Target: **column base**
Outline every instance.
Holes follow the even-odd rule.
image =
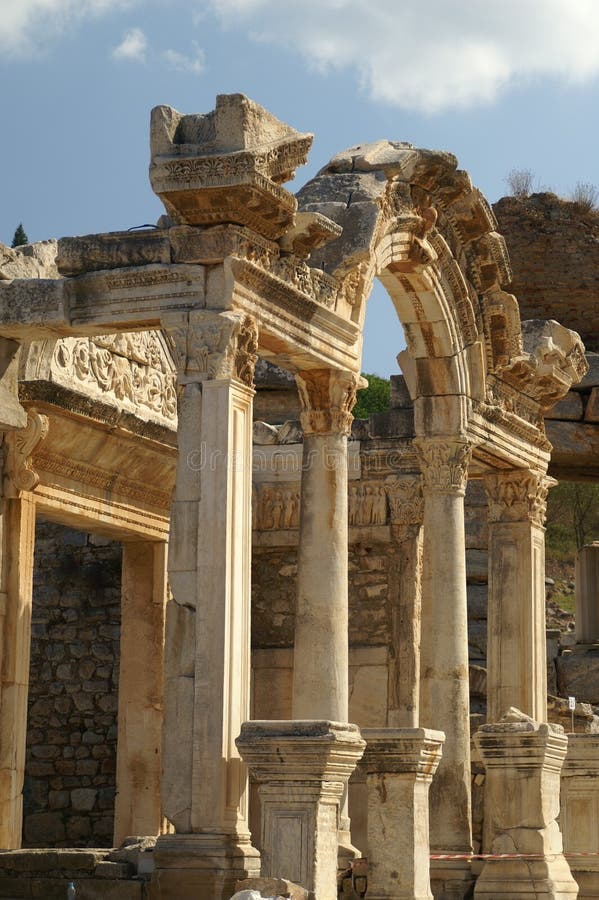
[[[157,900],[228,900],[235,892],[236,883],[245,879],[260,876],[260,859],[258,851],[251,845],[249,838],[233,837],[226,835],[202,834],[178,835],[159,836],[154,852],[155,870],[152,876],[152,888]]]
[[[430,868],[431,888],[435,900],[465,900],[465,898],[472,897],[472,892],[474,881],[470,861],[458,859],[454,860],[430,860]]]
[[[570,900],[577,897],[579,892],[578,885],[574,880],[565,858],[561,855],[545,860],[488,860],[477,882],[474,894],[475,900],[525,900],[525,898],[547,898],[547,900]]]

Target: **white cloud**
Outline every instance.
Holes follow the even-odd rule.
[[[162,52],[162,57],[170,69],[177,71],[195,74],[200,74],[204,71],[205,63],[205,52],[193,41],[194,51],[192,55],[186,55],[173,49],[168,49]]]
[[[13,56],[37,53],[47,45],[48,40],[68,30],[83,20],[103,15],[111,11],[127,9],[136,0],[0,0],[0,51],[6,56]]]
[[[113,49],[112,54],[114,58],[143,62],[145,61],[145,56],[148,44],[147,38],[142,29],[136,27],[127,31],[124,36],[122,41]]]
[[[404,108],[431,112],[491,102],[508,84],[532,78],[551,77],[567,82],[584,81],[599,74],[599,3],[595,0],[502,0],[494,3],[487,0],[430,0],[425,4],[407,0],[283,0],[209,0],[225,25],[249,29],[252,39],[284,46],[301,54],[312,67],[324,72],[331,69],[354,70],[363,89],[375,100]]]

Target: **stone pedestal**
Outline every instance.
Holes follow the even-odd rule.
[[[242,724],[249,716],[250,666],[250,620],[252,379],[257,341],[255,323],[233,313],[199,313],[193,322],[168,320],[169,331],[174,340],[183,393],[179,413],[179,458],[171,518],[169,554],[169,578],[173,599],[168,602],[166,618],[163,771],[162,793],[164,812],[178,834],[159,838],[154,879],[164,899],[174,897],[178,900],[219,900],[233,895],[235,882],[259,871],[258,853],[250,844],[247,816],[247,772],[234,744]]]
[[[323,721],[257,721],[244,723],[237,745],[254,778],[258,781],[262,810],[262,877],[283,877],[313,892],[317,900],[337,900],[338,824],[340,805],[345,786],[365,747],[357,726]]]
[[[547,719],[547,678],[545,620],[545,542],[544,523],[547,491],[552,481],[542,473],[525,470],[513,470],[486,477],[485,482],[489,505],[489,565],[487,671],[487,721],[497,722],[512,705],[541,723]]]
[[[589,734],[568,734],[568,748],[561,775],[561,802],[560,823],[566,855],[596,851],[599,846],[599,735]],[[568,859],[573,875],[579,886],[579,898],[599,898],[599,855],[573,856]]]
[[[464,497],[471,446],[463,442],[437,439],[417,439],[423,481],[424,507],[424,535],[420,703],[420,724],[426,728],[433,727],[443,730],[446,736],[442,759],[430,793],[431,826],[430,833],[431,848],[435,853],[471,853],[471,791],[469,713],[469,686],[464,514]],[[469,879],[469,861],[463,860],[453,871],[462,889]]]
[[[577,641],[584,644],[595,643],[599,640],[599,542],[594,542],[583,547],[579,552],[576,564],[575,616]]]
[[[372,900],[431,900],[429,849],[429,788],[440,761],[444,736],[442,732],[416,728],[390,729],[365,729],[362,734],[367,743],[361,767],[366,770],[368,793],[368,897]]]
[[[475,897],[479,900],[538,898],[576,898],[578,889],[562,851],[562,837],[556,820],[560,809],[560,775],[567,748],[567,739],[561,726],[538,724],[512,709],[501,723],[482,726],[474,737],[486,770],[485,795],[485,809],[486,823],[492,837],[490,853],[523,855],[519,858],[487,859],[476,884]]]

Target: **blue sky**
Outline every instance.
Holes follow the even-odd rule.
[[[296,174],[295,190],[334,154],[351,144],[382,138],[410,141],[419,146],[450,150],[492,202],[508,191],[504,179],[511,168],[532,170],[536,186],[567,195],[578,181],[599,184],[597,145],[599,141],[599,1],[589,0],[432,0],[422,5],[399,0],[175,0],[0,0],[0,73],[2,93],[0,240],[9,244],[16,226],[21,220],[31,240],[119,229],[156,221],[162,210],[147,181],[149,113],[153,105],[168,104],[186,113],[210,111],[217,93],[243,92],[298,129],[316,134],[310,164]],[[398,370],[394,357],[404,342],[388,297],[378,288],[370,299],[363,369],[385,374]]]

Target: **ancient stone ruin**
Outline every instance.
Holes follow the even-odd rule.
[[[597,734],[567,735],[548,708],[544,535],[545,499],[557,476],[596,465],[599,444],[570,437],[583,421],[561,411],[590,402],[596,387],[580,335],[535,307],[533,319],[522,318],[506,248],[493,211],[452,155],[385,140],[338,153],[295,197],[283,186],[306,160],[311,141],[242,95],[222,95],[208,115],[183,115],[166,106],[152,110],[150,182],[167,210],[156,228],[67,238],[0,252],[1,419],[4,464],[0,576],[0,897],[64,897],[70,880],[83,900],[204,900],[361,897],[377,900],[599,896],[598,828]],[[375,277],[385,286],[407,338],[388,411],[353,423],[367,301]],[[587,598],[578,645],[596,646],[598,613]],[[596,583],[596,554],[590,548],[581,581]],[[552,456],[553,426],[560,454]]]

